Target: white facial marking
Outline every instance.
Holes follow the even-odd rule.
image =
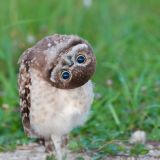
[[[55,74],[53,70],[51,73],[50,79],[52,82],[56,82],[55,79]]]
[[[70,54],[73,54],[79,50],[85,50],[86,49],[87,51],[88,47],[86,44],[80,44],[75,46],[71,49]]]

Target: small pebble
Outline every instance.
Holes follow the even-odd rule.
[[[137,144],[138,143],[145,144],[146,140],[146,133],[143,131],[138,130],[134,132],[133,132],[129,141],[131,144]]]

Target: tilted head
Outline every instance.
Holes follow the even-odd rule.
[[[82,39],[77,36],[71,35],[56,35],[58,34],[51,36],[45,38],[40,41],[34,46],[28,50],[27,49],[28,54],[26,55],[22,55],[23,59],[29,59],[31,68],[33,68],[39,71],[40,76],[46,80],[53,86],[57,88],[66,89],[71,89],[82,86],[84,84],[90,79],[94,72],[95,71],[96,59],[93,53],[91,46],[86,41]]]

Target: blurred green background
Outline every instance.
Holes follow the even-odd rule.
[[[127,140],[132,132],[139,129],[146,131],[148,140],[156,141],[160,140],[159,130],[160,126],[160,56],[160,1],[156,0],[76,0],[20,0],[1,0],[0,9],[0,83],[0,145],[1,151],[4,147],[28,142],[29,140],[24,135],[21,123],[19,111],[19,101],[17,87],[17,81],[18,67],[17,62],[18,58],[22,52],[33,45],[39,40],[45,36],[56,33],[63,34],[77,34],[90,42],[93,48],[97,58],[97,69],[93,79],[95,83],[95,100],[89,120],[85,126],[74,130],[71,135],[72,144],[72,148],[81,146],[91,149],[97,149],[108,141],[113,140]]]

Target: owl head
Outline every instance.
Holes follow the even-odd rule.
[[[57,88],[64,89],[71,89],[82,86],[84,84],[89,80],[95,71],[96,61],[96,59],[93,53],[91,46],[84,40],[74,35],[59,35],[55,35],[49,36],[45,38],[38,42],[35,46],[30,49],[29,50],[30,54],[29,54],[31,61],[31,67],[37,69],[42,78],[43,78],[48,81],[51,85]]]

